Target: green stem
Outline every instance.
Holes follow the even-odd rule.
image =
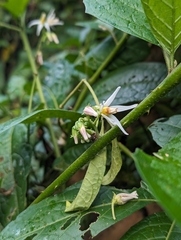
[[[32,84],[30,96],[28,108],[28,115],[31,111],[32,107],[32,103],[33,95],[35,87],[35,79],[34,79]]]
[[[175,221],[173,221],[170,228],[166,238],[165,240],[169,240],[171,235],[173,231],[173,229],[175,225]]]
[[[34,78],[41,102],[45,105],[45,109],[47,109],[47,106],[45,98],[43,93],[41,84],[39,76],[32,52],[29,43],[27,36],[24,31],[21,30],[20,33],[24,46],[25,49],[27,53],[32,70],[34,77]],[[59,149],[55,136],[53,129],[52,123],[51,123],[50,119],[47,119],[47,123],[50,133],[54,147],[56,156],[58,158],[60,157],[60,153]]]
[[[132,152],[124,145],[120,142],[118,142],[118,144],[121,150],[128,156],[134,160]]]
[[[16,31],[21,32],[21,29],[13,25],[8,24],[1,22],[0,21],[0,26],[4,27],[8,29],[9,29]]]
[[[128,34],[124,33],[123,36],[118,42],[114,48],[105,60],[97,70],[94,74],[88,81],[91,86],[97,79],[101,73],[111,61],[114,57],[120,48],[124,44],[128,37]],[[86,95],[87,91],[86,87],[85,89],[84,87],[78,99],[77,100],[75,105],[73,109],[74,111],[78,109]]]
[[[34,80],[36,84],[40,99],[43,104],[44,102],[45,108],[47,108],[46,101],[44,97],[44,95],[42,89],[41,84],[36,66],[33,55],[32,54],[31,48],[29,44],[29,42],[27,36],[23,30],[15,26],[3,23],[0,22],[0,26],[6,27],[6,28],[17,31],[20,33],[24,46],[25,49],[27,53],[32,70],[34,76]],[[49,128],[50,133],[54,147],[56,156],[57,158],[60,157],[60,153],[59,149],[54,133],[51,121],[49,120],[51,119],[47,119],[47,124]],[[31,104],[29,104],[28,112],[31,108]]]
[[[38,73],[34,59],[29,43],[28,39],[24,31],[20,31],[20,32],[24,46],[28,56],[30,63],[33,73],[34,79],[36,83],[37,88],[41,102],[45,104],[46,107],[46,103],[42,89],[41,84]]]
[[[91,93],[93,97],[96,104],[96,105],[100,105],[99,102],[99,101],[94,91],[89,83],[84,79],[82,79],[79,83],[66,98],[59,106],[59,108],[63,108],[63,107],[67,102],[74,94],[75,93],[76,93],[80,86],[84,83],[87,87]]]
[[[54,193],[55,189],[56,190],[70,178],[74,173],[81,168],[92,159],[93,159],[96,154],[116,137],[120,135],[120,131],[118,127],[116,126],[112,128],[105,134],[105,135],[101,137],[94,143],[75,161],[53,182],[37,197],[33,203],[37,203]],[[136,120],[145,113],[149,111],[152,106],[174,87],[179,83],[181,82],[181,64],[179,64],[163,81],[163,82],[159,84],[157,88],[152,91],[140,104],[127,115],[123,118],[121,122],[125,128],[126,127],[130,125],[130,124]]]

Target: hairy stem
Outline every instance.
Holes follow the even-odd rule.
[[[120,135],[120,131],[118,127],[116,126],[115,126],[106,133],[105,135],[101,137],[94,143],[75,161],[53,182],[37,197],[33,203],[37,203],[54,193],[55,189],[56,190],[70,178],[76,171],[82,167],[92,159],[93,159],[98,152],[108,144],[116,137]],[[152,106],[158,101],[167,93],[177,84],[181,81],[181,64],[179,64],[163,81],[163,82],[158,85],[158,87],[153,90],[140,104],[127,115],[123,118],[121,122],[124,127],[126,127],[136,120],[145,113],[149,111]]]

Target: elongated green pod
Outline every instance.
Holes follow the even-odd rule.
[[[122,165],[122,157],[121,159],[120,149],[118,144],[117,139],[114,139],[112,142],[112,152],[111,156],[112,154],[111,164],[110,168],[106,175],[104,176],[102,181],[102,185],[106,185],[110,184],[113,181],[120,170]]]
[[[86,210],[89,208],[96,197],[99,191],[102,181],[105,172],[106,162],[106,149],[105,147],[102,151],[97,154],[95,158],[91,161],[89,165],[85,176],[80,189],[76,197],[72,203],[71,203],[67,201],[66,203],[66,207],[65,212],[68,212],[82,210]]]

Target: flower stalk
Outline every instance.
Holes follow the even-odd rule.
[[[46,110],[47,106],[46,101],[43,93],[41,83],[40,81],[38,72],[36,66],[29,43],[28,39],[24,31],[21,30],[20,33],[24,45],[25,51],[26,49],[27,54],[32,70],[37,89],[39,94],[40,100],[44,105]],[[52,140],[54,146],[55,152],[57,158],[60,157],[60,153],[57,141],[56,140],[52,125],[50,119],[46,119],[48,120],[46,121],[49,129]],[[29,110],[30,112],[30,109]]]
[[[118,41],[114,48],[105,60],[97,70],[94,74],[88,81],[89,84],[92,85],[93,85],[93,84],[99,76],[101,73],[111,61],[114,57],[118,51],[123,45],[127,40],[129,35],[125,33],[124,33],[122,38]],[[78,109],[86,95],[87,91],[86,87],[85,89],[84,87],[78,99],[77,100],[75,105],[73,109],[74,111]]]

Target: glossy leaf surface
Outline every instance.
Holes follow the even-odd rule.
[[[103,0],[93,0],[91,1],[87,0],[82,1],[84,2],[86,8],[86,12],[96,17],[104,22],[113,26],[127,33],[145,40],[152,43],[157,44],[157,42],[152,33],[144,12],[143,9],[142,5],[140,0],[129,0],[125,1],[123,0],[117,1],[107,0],[101,1]]]
[[[162,118],[155,121],[150,125],[148,129],[151,131],[154,141],[161,147],[163,147],[170,141],[180,132],[181,132],[181,115],[175,115],[167,119]]]
[[[151,26],[152,31],[155,37],[162,47],[164,49],[170,54],[173,54],[180,45],[181,43],[181,1],[179,0],[161,0],[157,1],[153,0],[142,0],[142,1],[146,15]]]
[[[181,152],[181,133],[180,133],[174,138],[157,153],[153,156],[148,155],[142,151],[137,149],[134,155],[136,163],[137,168],[139,172],[142,177],[147,183],[154,195],[167,212],[172,218],[177,220],[177,222],[181,224],[181,216],[179,210],[181,203],[181,185],[180,181],[181,169],[181,158],[180,160]]]
[[[137,63],[127,66],[120,68],[119,70],[113,71],[93,86],[95,92],[98,97],[100,102],[105,101],[118,86],[122,86],[116,97],[113,103],[117,104],[122,104],[141,101],[163,80],[167,73],[167,70],[164,64],[158,63],[148,63]],[[94,101],[90,93],[87,98],[83,101],[82,106],[86,106],[88,104],[95,105]]]

